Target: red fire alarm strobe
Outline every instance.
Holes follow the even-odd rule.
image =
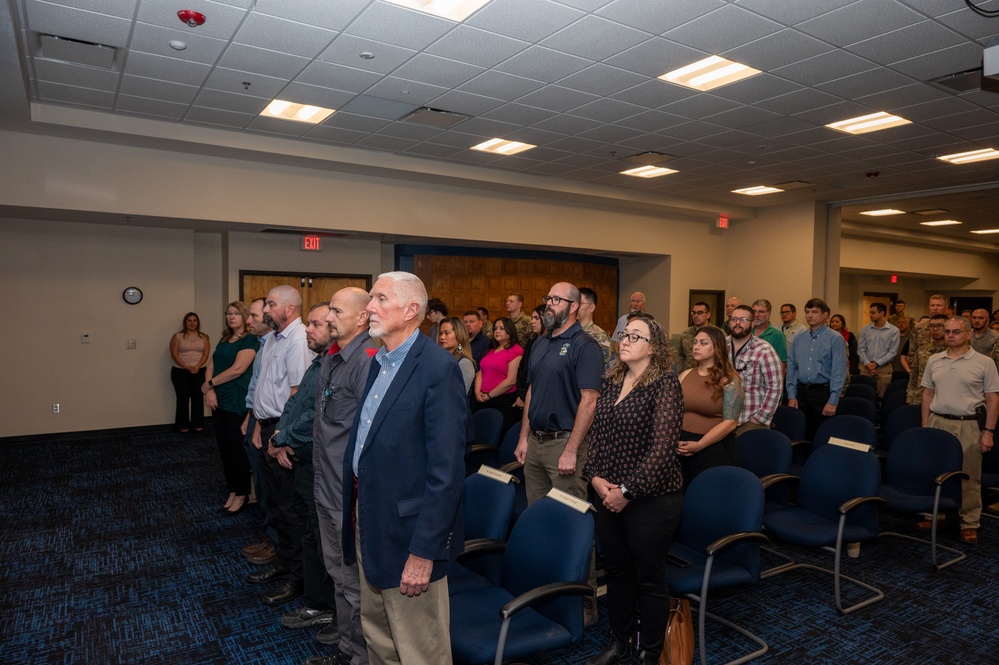
[[[719,215],[716,222],[716,228],[725,229],[729,228],[729,217],[726,215]]]
[[[179,10],[177,13],[179,19],[190,27],[194,28],[200,26],[205,23],[206,19],[205,15],[199,12],[192,10]]]

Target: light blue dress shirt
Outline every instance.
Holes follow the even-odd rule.
[[[788,355],[786,386],[789,399],[797,399],[797,383],[812,384],[829,384],[830,391],[829,404],[837,405],[845,383],[847,368],[846,343],[842,335],[823,325],[814,331],[807,329],[795,337],[791,350]]]
[[[900,336],[898,328],[887,322],[880,330],[872,323],[862,327],[858,347],[858,354],[861,365],[865,365],[870,362],[876,363],[879,367],[890,364],[898,354]]]
[[[264,345],[273,335],[273,330],[262,337],[257,337],[260,345],[255,356],[252,366],[252,374],[247,393],[246,402],[246,407],[247,411],[253,411],[253,399],[256,385],[259,375],[262,362]]]

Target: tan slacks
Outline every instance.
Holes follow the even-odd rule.
[[[981,431],[976,420],[952,420],[943,418],[935,414],[931,414],[927,422],[927,426],[950,432],[960,440],[963,451],[963,471],[969,475],[969,480],[962,480],[962,503],[960,511],[961,529],[979,529],[982,506],[981,489],[981,474],[982,454],[980,444]]]

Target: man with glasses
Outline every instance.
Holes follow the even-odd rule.
[[[930,335],[928,327],[928,321],[920,320],[915,327],[913,340],[910,342],[909,361],[911,367],[913,358],[918,352],[919,348],[925,344],[930,343]],[[928,308],[930,316],[938,314],[947,314],[947,300],[943,295],[939,294],[930,295]],[[917,401],[911,403],[918,403],[921,398],[921,391],[917,383]]]
[[[812,298],[805,304],[805,318],[810,330],[797,336],[788,357],[786,383],[788,406],[801,409],[806,418],[806,440],[813,439],[816,431],[823,421],[835,415],[840,396],[845,384],[847,364],[847,352],[844,337],[826,326],[830,313],[830,308],[822,299]]]
[[[945,322],[944,330],[946,351],[930,356],[922,380],[922,425],[948,431],[960,440],[964,454],[963,470],[970,477],[962,482],[962,499],[960,511],[960,538],[964,543],[976,544],[982,504],[981,497],[981,469],[982,455],[992,449],[999,408],[999,372],[991,359],[976,352],[970,347],[971,325],[964,317],[952,317]],[[985,411],[984,428],[977,412],[983,407]],[[928,519],[919,525],[924,529],[932,526]]]
[[[786,337],[771,324],[772,305],[767,299],[758,299],[752,303],[752,312],[754,317],[753,326],[753,335],[769,343],[775,350],[782,363],[786,364],[787,358],[787,346]]]
[[[591,336],[598,344],[603,354],[605,364],[609,363],[612,357],[612,346],[610,338],[606,332],[592,320],[597,304],[597,294],[593,289],[586,287],[579,288],[581,302],[579,306],[578,321],[585,332]]]
[[[795,337],[807,328],[796,320],[796,308],[794,304],[790,303],[781,304],[779,312],[782,323],[780,330],[785,336],[786,346],[789,350]]]
[[[709,324],[710,312],[710,307],[706,302],[700,301],[693,305],[690,313],[692,325],[682,332],[678,352],[677,371],[681,372],[686,369],[694,367],[696,363],[692,352],[695,337],[702,328]]]
[[[554,487],[585,501],[587,494],[587,482],[581,475],[587,459],[587,435],[593,420],[595,406],[601,385],[604,363],[599,345],[584,331],[577,320],[581,292],[572,284],[562,282],[554,285],[543,299],[545,306],[543,321],[547,334],[534,341],[528,371],[528,384],[520,437],[515,453],[516,459],[524,464],[525,489],[529,504],[543,497]],[[585,608],[587,625],[597,618],[594,598],[587,597]],[[591,561],[591,584],[595,584],[595,573]]]
[[[897,327],[887,322],[887,307],[884,303],[876,302],[869,307],[870,323],[861,329],[858,350],[859,361],[863,372],[877,380],[876,390],[879,398],[883,397],[886,390],[891,381],[892,363],[898,354],[900,334]]]
[[[914,354],[911,349],[914,342],[910,342],[910,352],[908,359],[908,363],[910,371],[910,377],[907,386],[907,404],[917,405],[922,403],[922,378],[928,360],[931,356],[946,350],[944,330],[944,326],[947,318],[942,312],[931,316],[926,326],[929,334],[929,340],[920,347]]]
[[[741,377],[744,396],[742,409],[735,432],[736,436],[752,429],[769,429],[783,391],[783,370],[780,359],[774,347],[762,338],[753,335],[754,314],[750,306],[740,305],[734,308],[729,324],[732,333],[728,339],[729,353],[733,366]]]

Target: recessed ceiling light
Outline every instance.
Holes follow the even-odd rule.
[[[261,116],[277,118],[313,124],[319,124],[335,112],[335,110],[316,106],[295,103],[288,101],[274,99],[260,114]]]
[[[911,123],[911,121],[905,119],[885,112],[876,113],[857,117],[825,125],[828,128],[851,134],[861,134],[869,132],[881,130]]]
[[[536,145],[525,143],[495,138],[479,144],[472,147],[472,149],[504,155],[513,155],[536,147]]]
[[[996,229],[973,230],[972,229],[971,233],[976,234],[992,234],[999,233],[999,228],[995,228]]]
[[[999,158],[999,152],[991,148],[961,153],[957,153],[938,157],[939,160],[954,164],[960,164]]]
[[[920,223],[921,225],[930,226],[944,226],[959,225],[963,223],[955,220],[940,220],[938,221],[929,221]]]
[[[387,2],[418,11],[458,22],[462,22],[491,0],[386,0]]]
[[[785,191],[779,188],[767,186],[755,186],[746,188],[731,190],[734,193],[753,196],[775,193]]]
[[[882,209],[878,210],[864,211],[858,214],[869,216],[885,216],[901,214],[905,214],[905,211],[898,210],[894,209]]]
[[[631,169],[620,172],[623,175],[646,178],[653,178],[679,172],[677,170],[669,169],[669,168],[648,165]]]
[[[759,74],[760,70],[716,56],[712,56],[659,76],[659,79],[686,87],[701,91],[707,91],[725,85]]]

